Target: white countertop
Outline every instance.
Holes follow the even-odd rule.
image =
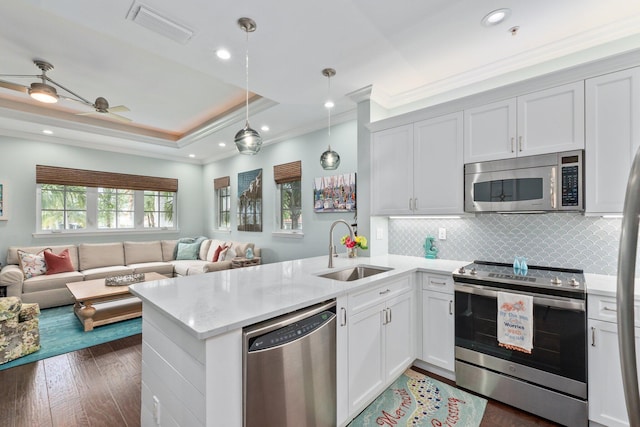
[[[469,262],[394,255],[348,259],[343,256],[334,259],[334,269],[327,269],[328,257],[324,256],[282,262],[184,277],[169,278],[165,280],[139,283],[131,286],[130,290],[147,304],[151,304],[199,339],[204,339],[265,320],[364,288],[374,285],[382,280],[419,271],[448,274]],[[345,282],[321,278],[316,275],[359,264],[389,267],[393,270],[351,282]],[[617,277],[585,273],[587,293],[615,297]],[[640,300],[640,286],[636,286],[635,294]]]
[[[342,256],[333,259],[334,269],[327,269],[328,257],[324,256],[269,264],[184,277],[169,278],[164,280],[140,283],[130,286],[131,292],[142,299],[144,304],[150,304],[163,312],[190,333],[201,340],[265,320],[373,285],[382,280],[419,271],[449,274],[458,267],[470,263],[465,261],[436,260],[398,255],[385,255],[373,257],[346,258]],[[389,267],[393,270],[351,282],[343,282],[319,277],[315,275],[358,264]]]

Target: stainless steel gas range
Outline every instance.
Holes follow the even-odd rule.
[[[587,383],[587,325],[585,284],[582,270],[534,266],[524,270],[515,269],[510,264],[476,261],[453,272],[455,284],[455,365],[457,385],[567,426],[588,426]],[[520,298],[530,303],[526,333],[533,339],[530,349],[501,344],[498,334],[504,311],[498,304],[499,298]],[[517,323],[518,328],[526,329]]]

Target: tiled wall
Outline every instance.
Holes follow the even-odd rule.
[[[438,249],[438,258],[468,261],[481,260],[512,262],[515,255],[526,256],[529,265],[542,265],[584,269],[585,272],[601,274],[615,275],[617,271],[617,256],[620,233],[621,219],[607,219],[599,217],[586,217],[582,215],[570,213],[547,213],[549,214],[517,215],[484,214],[462,219],[389,219],[389,253],[424,257],[425,251],[423,247],[427,236],[436,237],[435,245]],[[439,227],[446,228],[446,240],[437,240]]]

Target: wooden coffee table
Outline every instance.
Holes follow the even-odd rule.
[[[129,292],[129,286],[106,286],[104,278],[77,282],[67,283],[66,286],[75,298],[74,312],[83,325],[85,332],[93,330],[94,327],[142,316],[142,304],[140,300]],[[168,278],[158,273],[145,273],[145,281],[161,280]]]

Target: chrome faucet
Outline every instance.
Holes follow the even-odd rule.
[[[334,221],[330,227],[330,231],[329,232],[330,236],[329,245],[329,257],[328,268],[333,268],[333,259],[335,248],[333,241],[333,230],[335,226],[339,223],[344,223],[348,227],[351,239],[355,241],[355,234],[353,229],[349,223],[342,219]]]

